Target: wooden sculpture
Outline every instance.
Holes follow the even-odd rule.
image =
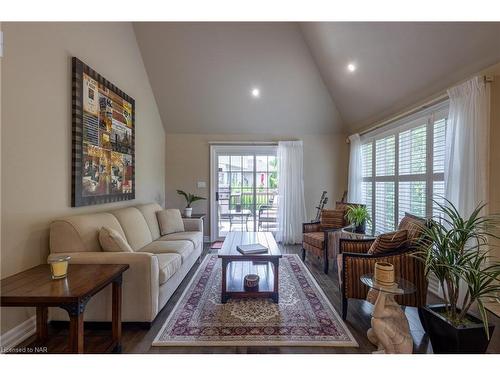
[[[374,304],[374,309],[372,313],[371,326],[367,333],[367,337],[372,344],[376,345],[378,349],[375,353],[400,354],[411,354],[413,350],[413,341],[411,336],[408,322],[405,314],[394,298],[395,295],[404,293],[394,281],[394,268],[392,264],[388,263],[376,263],[373,279],[374,286],[368,295],[368,300]]]

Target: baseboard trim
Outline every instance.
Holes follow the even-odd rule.
[[[6,332],[0,336],[0,346],[3,351],[8,350],[18,345],[25,340],[36,333],[36,316],[33,316],[17,326]]]

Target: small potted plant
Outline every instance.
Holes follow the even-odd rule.
[[[444,204],[434,201],[438,207],[439,219],[430,220],[423,236],[421,250],[415,255],[423,259],[426,275],[435,275],[443,292],[444,303],[426,306],[419,311],[424,328],[429,335],[434,353],[485,353],[494,327],[488,323],[488,317],[483,303],[496,295],[500,289],[500,263],[494,261],[488,254],[488,242],[493,237],[498,238],[491,230],[496,227],[493,216],[481,216],[480,211],[484,208],[484,204],[478,205],[469,217],[462,217],[454,205],[446,199]],[[480,318],[470,313],[470,308],[475,305],[479,312]]]
[[[190,193],[187,193],[181,190],[177,190],[178,194],[183,196],[186,200],[186,207],[184,210],[184,216],[188,218],[191,217],[192,213],[192,208],[191,206],[193,202],[201,200],[205,200],[207,198],[200,197]]]
[[[366,230],[366,223],[370,223],[371,219],[368,211],[365,205],[351,205],[347,208],[346,215],[346,219],[350,225],[354,226],[354,232],[357,233],[365,234]]]

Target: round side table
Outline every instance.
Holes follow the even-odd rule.
[[[413,350],[413,340],[410,331],[408,321],[404,312],[394,298],[397,295],[410,294],[415,292],[415,286],[407,280],[397,278],[395,287],[385,287],[378,284],[373,281],[373,274],[367,274],[360,278],[361,282],[379,293],[378,294],[372,314],[371,323],[371,327],[367,332],[367,337],[372,344],[376,345],[378,349],[373,353],[402,354],[412,354]]]

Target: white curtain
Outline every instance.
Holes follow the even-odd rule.
[[[446,134],[445,179],[445,195],[457,208],[462,215],[468,216],[480,202],[486,203],[488,196],[488,182],[489,146],[488,142],[489,132],[489,90],[482,77],[476,77],[464,83],[448,90],[450,100],[449,117]]]
[[[360,134],[354,134],[349,136],[350,146],[349,170],[348,179],[348,190],[347,201],[353,203],[365,203],[362,200],[362,167],[361,144]]]
[[[279,203],[278,212],[278,218],[279,224],[276,239],[284,244],[293,244],[302,242],[302,224],[306,219],[303,179],[303,145],[302,141],[280,141],[278,148]]]

